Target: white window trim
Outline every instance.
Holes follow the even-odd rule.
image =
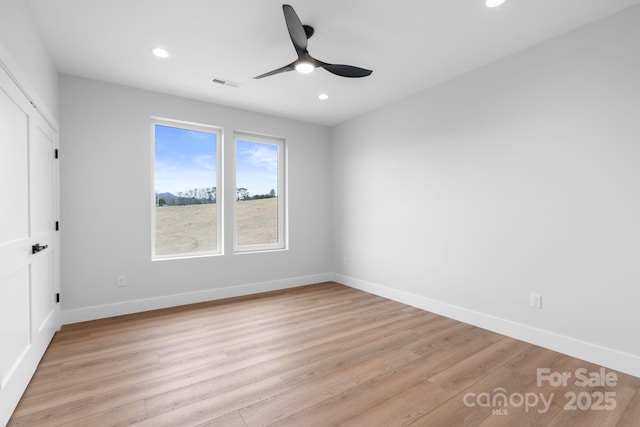
[[[223,173],[223,160],[224,151],[223,128],[211,125],[165,118],[152,116],[150,129],[151,137],[151,185],[151,257],[152,261],[218,256],[224,254],[223,217],[224,192]],[[157,255],[155,251],[156,238],[155,233],[156,226],[155,207],[155,126],[157,125],[217,134],[216,141],[216,214],[217,218],[216,223],[217,228],[216,233],[217,240],[216,245],[217,250],[173,254]]]
[[[288,250],[288,184],[287,180],[288,174],[288,161],[287,146],[285,138],[244,131],[235,131],[233,141],[232,166],[233,186],[234,196],[232,225],[233,229],[233,250],[234,254],[250,253],[272,251]],[[237,181],[237,172],[236,168],[237,160],[237,142],[239,139],[254,142],[278,146],[278,186],[277,191],[278,197],[278,243],[271,244],[249,245],[243,245],[239,246],[237,243],[237,203],[235,200],[235,189],[238,188]]]

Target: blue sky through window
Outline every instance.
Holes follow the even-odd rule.
[[[251,195],[264,194],[268,194],[273,188],[277,193],[278,161],[278,146],[273,144],[260,143],[243,140],[237,140],[236,151],[236,180],[237,188],[246,188]]]
[[[177,196],[179,192],[185,192],[198,188],[208,188],[216,186],[216,169],[217,165],[216,154],[217,134],[208,132],[192,130],[159,125],[155,125],[155,188],[158,193],[170,192]]]

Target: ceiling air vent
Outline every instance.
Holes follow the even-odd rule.
[[[226,86],[228,86],[236,88],[240,87],[239,83],[224,79],[216,77],[212,78],[212,82],[218,84]]]

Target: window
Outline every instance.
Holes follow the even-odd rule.
[[[276,138],[243,133],[235,133],[235,180],[236,200],[234,208],[234,251],[239,252],[276,249],[282,249],[286,247],[286,213],[285,144],[284,140]]]
[[[152,258],[157,259],[217,254],[221,252],[221,209],[220,172],[221,130],[212,126],[159,119],[153,119],[153,171],[154,199],[152,221]]]

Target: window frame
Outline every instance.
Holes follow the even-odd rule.
[[[224,132],[222,127],[206,124],[152,116],[150,129],[151,135],[151,166],[150,170],[151,176],[151,261],[197,258],[204,257],[219,256],[224,254],[224,220],[223,216],[224,210],[224,181],[223,181]],[[216,134],[216,180],[215,184],[216,190],[216,250],[211,250],[156,255],[156,197],[155,178],[156,152],[155,148],[156,142],[155,133],[156,125],[175,128]]]
[[[234,197],[232,221],[233,249],[234,254],[252,253],[259,252],[288,250],[289,246],[288,237],[288,184],[287,180],[288,176],[288,157],[286,139],[282,137],[268,135],[245,131],[234,131],[232,161],[232,176]],[[278,231],[278,239],[277,243],[270,244],[238,245],[237,239],[238,235],[237,203],[235,192],[238,187],[237,180],[237,148],[239,140],[263,144],[274,145],[278,147],[277,193],[277,207],[278,217],[277,221]]]

